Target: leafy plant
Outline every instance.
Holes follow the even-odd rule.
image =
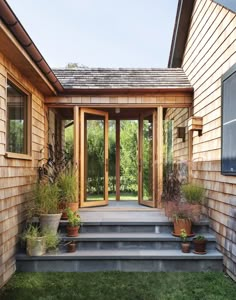
[[[164,201],[174,201],[179,202],[180,200],[180,195],[181,197],[180,191],[181,183],[178,177],[178,175],[177,164],[175,164],[171,173],[167,174],[165,174],[163,188],[163,193],[162,198],[163,196]]]
[[[201,186],[189,183],[190,184],[183,185],[181,188],[181,190],[184,196],[188,203],[193,204],[201,204],[204,198],[205,194],[205,189]]]
[[[43,214],[54,214],[58,213],[58,212],[59,190],[57,184],[53,184],[47,183],[43,184],[39,182],[36,186],[34,193],[35,197],[35,203],[37,212]]]
[[[45,236],[46,242],[46,249],[51,251],[56,250],[58,246],[60,241],[59,236],[56,232],[56,234],[52,232],[49,230],[44,230],[42,233],[43,236]]]
[[[33,226],[31,223],[23,232],[21,235],[21,239],[24,241],[26,241],[28,239],[33,239],[38,237],[42,237],[43,236],[41,232],[40,233],[40,228],[37,226]]]
[[[60,197],[60,201],[66,202],[69,203],[76,202],[77,200],[77,192],[76,194],[77,189],[77,185],[75,173],[73,169],[69,169],[61,173],[58,178],[58,185]]]
[[[79,226],[81,224],[81,220],[77,213],[78,212],[74,212],[69,208],[67,208],[67,215],[69,226],[74,227]]]
[[[194,240],[201,241],[202,241],[206,240],[205,236],[201,235],[198,235],[194,237]]]
[[[185,229],[181,229],[181,232],[180,237],[184,243],[185,242],[187,241],[187,237],[188,237]]]

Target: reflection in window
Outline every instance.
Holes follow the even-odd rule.
[[[27,154],[27,132],[26,128],[27,124],[26,120],[27,116],[26,117],[27,107],[27,95],[21,91],[10,82],[8,80],[7,85],[7,151],[15,153]]]

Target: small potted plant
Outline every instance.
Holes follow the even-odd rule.
[[[52,184],[48,182],[46,183],[39,183],[37,184],[34,192],[35,198],[35,202],[36,210],[39,214],[40,222],[40,227],[42,231],[47,230],[49,230],[55,234],[56,234],[59,224],[61,216],[61,213],[59,213],[58,205],[59,201],[59,190],[57,184],[54,183]]]
[[[60,197],[60,202],[59,206],[62,211],[62,219],[67,219],[67,217],[66,208],[70,207],[73,212],[77,212],[78,210],[77,188],[77,183],[75,173],[74,171],[70,169],[61,173],[57,180],[58,184],[59,191]]]
[[[187,202],[186,205],[188,205],[192,212],[192,220],[196,222],[200,220],[201,210],[201,206],[203,201],[205,197],[205,189],[201,186],[194,184],[191,183],[181,186],[181,191],[184,197]]]
[[[185,253],[189,253],[190,251],[190,242],[187,242],[187,237],[188,237],[186,232],[185,229],[181,229],[181,232],[180,237],[182,241],[181,246],[182,252]]]
[[[81,221],[81,220],[77,212],[73,212],[70,208],[67,208],[68,225],[67,226],[67,236],[70,237],[74,237],[78,236],[78,232],[80,227]]]
[[[59,237],[57,233],[56,234],[48,230],[43,231],[42,232],[38,226],[34,226],[30,224],[21,235],[21,239],[26,242],[26,249],[27,255],[32,256],[40,256],[44,255],[47,251],[54,251],[56,250],[59,243]]]
[[[194,235],[192,232],[192,226],[191,215],[191,211],[187,210],[186,209],[186,208],[179,205],[177,210],[173,216],[173,220],[174,230],[173,235],[178,236],[182,235],[181,234],[181,230],[184,229],[188,237]]]
[[[27,255],[32,256],[42,256],[46,251],[46,237],[40,231],[39,227],[34,226],[30,224],[25,230],[22,234],[21,237],[22,241],[26,242],[26,251]]]
[[[76,251],[76,242],[72,240],[73,241],[69,241],[67,244],[67,252],[71,253]]]
[[[206,240],[205,236],[201,235],[197,235],[193,240],[194,249],[194,253],[199,254],[206,254],[206,250],[207,238]]]

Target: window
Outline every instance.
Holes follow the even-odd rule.
[[[7,84],[7,152],[15,153],[20,154],[29,154],[29,136],[30,138],[29,131],[28,117],[29,105],[29,95],[28,95],[11,82],[8,79]]]
[[[227,175],[236,175],[236,115],[236,63],[227,73],[223,75],[222,80],[222,157],[221,164],[222,174]]]

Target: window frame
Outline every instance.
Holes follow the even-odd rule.
[[[232,172],[226,171],[223,169],[223,145],[224,141],[223,126],[223,116],[225,103],[224,98],[224,82],[231,76],[235,73],[236,75],[236,64],[234,64],[229,70],[222,75],[221,80],[221,174],[225,176],[236,176],[236,172]]]
[[[32,97],[28,90],[27,90],[14,78],[10,75],[8,73],[6,83],[10,84],[18,90],[26,95],[26,102],[27,104],[25,108],[26,117],[25,118],[26,123],[24,135],[25,139],[24,144],[25,142],[25,145],[26,153],[20,153],[7,151],[8,145],[8,107],[7,100],[8,102],[7,87],[6,90],[6,150],[5,157],[7,158],[11,158],[28,160],[32,160],[32,107]]]

